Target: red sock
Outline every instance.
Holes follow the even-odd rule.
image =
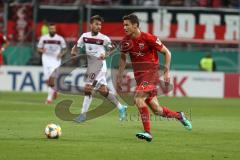
[[[145,132],[151,133],[150,132],[150,113],[147,107],[145,106],[141,108],[139,108],[139,110],[141,117],[143,125]]]
[[[174,111],[172,111],[166,107],[163,107],[163,116],[162,114],[163,117],[172,118],[180,119],[181,117],[179,113]]]

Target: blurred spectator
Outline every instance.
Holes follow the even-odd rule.
[[[184,6],[185,2],[185,0],[169,0],[171,1],[167,0],[161,0],[160,3],[161,6]]]
[[[212,71],[216,71],[216,64],[210,53],[207,54],[207,55],[200,60],[200,65],[199,63],[200,70],[205,71],[211,72]]]
[[[120,4],[121,2],[121,5],[132,5],[133,4],[132,0],[121,0]]]
[[[58,1],[54,0],[39,0],[40,5],[41,4],[43,4],[48,5],[46,4],[51,5],[67,4],[74,4],[77,2],[75,1],[80,1],[82,0],[56,0]]]
[[[211,5],[213,8],[217,8],[222,7],[222,0],[212,0]]]
[[[197,0],[197,6],[204,7],[212,7],[217,8],[222,7],[222,0]]]
[[[208,7],[209,5],[209,0],[198,0],[197,2],[198,6],[203,7]]]
[[[81,3],[86,4],[99,5],[109,5],[113,2],[110,0],[82,0]]]
[[[159,6],[160,2],[160,0],[146,0],[146,2],[145,0],[143,4],[146,6]]]
[[[236,8],[240,7],[239,1],[237,0],[223,0],[223,5],[226,7],[232,8]]]

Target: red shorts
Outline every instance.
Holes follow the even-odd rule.
[[[0,65],[3,65],[3,54],[0,54]]]
[[[136,85],[137,85],[136,88],[136,92],[150,92],[157,89],[157,86],[159,82],[160,77],[159,76],[158,72],[153,70],[154,71],[142,72],[135,73],[134,77],[135,75]]]
[[[153,71],[144,72],[135,74],[135,77],[137,85],[135,91],[135,93],[138,93],[143,92],[148,94],[148,99],[147,97],[146,101],[148,104],[152,99],[153,97],[157,96],[157,87],[159,83],[159,79],[160,79],[158,71],[151,70]]]
[[[152,84],[146,84],[149,82],[143,82],[143,84],[139,85],[137,85],[135,91],[136,93],[143,92],[148,92],[146,93],[151,92],[155,90],[156,90],[156,86]]]
[[[135,94],[136,93],[138,93],[143,92],[148,94],[148,99],[147,97],[146,102],[147,104],[151,102],[152,99],[156,96],[157,96],[157,89],[155,85],[150,85],[146,86],[142,85],[140,85],[136,86]]]

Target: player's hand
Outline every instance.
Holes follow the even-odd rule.
[[[46,51],[46,49],[44,48],[39,48],[38,51],[40,54],[44,54]]]
[[[164,79],[165,85],[168,85],[170,82],[170,75],[169,70],[166,70],[164,73]]]
[[[77,56],[77,51],[73,49],[71,51],[71,56],[73,57]]]
[[[70,52],[72,59],[73,63],[77,63],[77,51],[75,47],[73,49],[72,47],[71,54]]]
[[[106,57],[104,53],[102,53],[99,58],[100,60],[104,60]]]
[[[62,59],[63,55],[62,53],[58,55],[57,58],[58,60]]]

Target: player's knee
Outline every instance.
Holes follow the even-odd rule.
[[[104,96],[105,97],[107,97],[109,93],[109,90],[106,88],[100,88],[99,90],[100,94]]]
[[[49,80],[47,80],[45,81],[46,85],[50,86],[49,85]]]
[[[48,81],[48,86],[53,87],[54,87],[55,78],[54,77],[50,77]]]
[[[87,96],[89,96],[93,93],[89,92],[85,92],[86,97]]]
[[[84,89],[85,94],[87,95],[91,95],[92,90],[92,86],[90,85],[86,85]]]
[[[134,101],[137,106],[144,106],[145,102],[144,103],[144,98],[140,97],[136,97],[135,96]]]

